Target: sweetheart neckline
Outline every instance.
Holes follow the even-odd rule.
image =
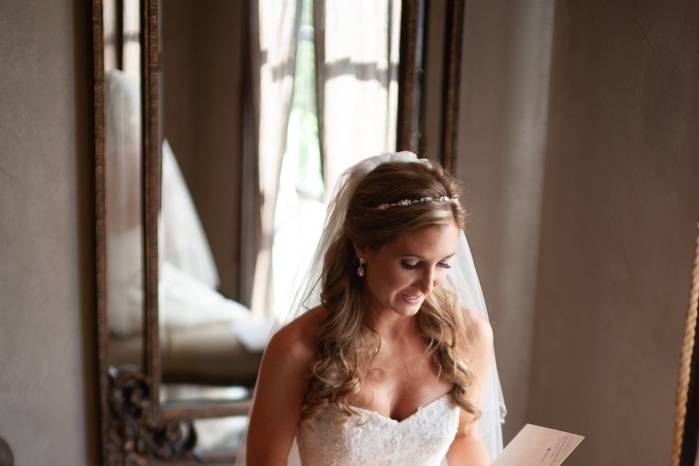
[[[382,415],[376,411],[351,405],[348,406],[353,409],[365,412],[365,413],[373,415],[379,418],[396,424],[400,424],[404,423],[412,418],[417,416],[421,412],[437,403],[450,395],[450,392],[448,392],[436,399],[428,403],[417,408],[413,413],[406,417],[401,420],[395,419],[389,416]]]

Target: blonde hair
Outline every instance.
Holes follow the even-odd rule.
[[[363,290],[364,282],[356,273],[358,263],[352,243],[376,249],[393,241],[402,233],[428,227],[454,223],[460,228],[464,227],[466,213],[459,203],[439,200],[445,198],[460,198],[461,190],[458,182],[438,165],[413,162],[387,162],[378,166],[360,181],[351,197],[341,232],[330,245],[324,257],[321,279],[321,302],[328,314],[320,327],[315,342],[315,355],[301,413],[302,421],[314,417],[325,405],[336,404],[345,415],[345,420],[354,413],[347,399],[360,390],[364,373],[360,361],[370,361],[379,353],[380,339],[377,333],[365,323],[366,305]],[[478,416],[479,412],[467,396],[472,386],[474,377],[467,361],[468,340],[462,310],[458,308],[455,294],[441,287],[432,291],[426,298],[415,317],[418,329],[425,339],[428,353],[438,370],[440,378],[454,384],[451,394],[454,401],[469,413]],[[378,210],[379,205],[426,198],[435,200],[394,206]]]

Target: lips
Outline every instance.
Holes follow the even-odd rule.
[[[423,298],[423,294],[413,294],[401,293],[400,296],[403,301],[408,304],[417,304],[421,302]]]

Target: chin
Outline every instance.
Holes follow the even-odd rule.
[[[405,303],[399,300],[395,304],[395,305],[390,307],[394,310],[393,311],[400,315],[405,316],[412,316],[418,313],[421,307],[424,302],[424,299],[417,303],[412,304]]]

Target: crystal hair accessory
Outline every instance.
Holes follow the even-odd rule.
[[[380,210],[384,210],[392,207],[401,206],[407,206],[419,203],[430,202],[442,202],[447,203],[458,204],[460,199],[456,196],[452,197],[447,196],[435,197],[430,196],[426,196],[418,199],[404,199],[396,202],[390,203],[384,203],[377,206],[376,209]]]

